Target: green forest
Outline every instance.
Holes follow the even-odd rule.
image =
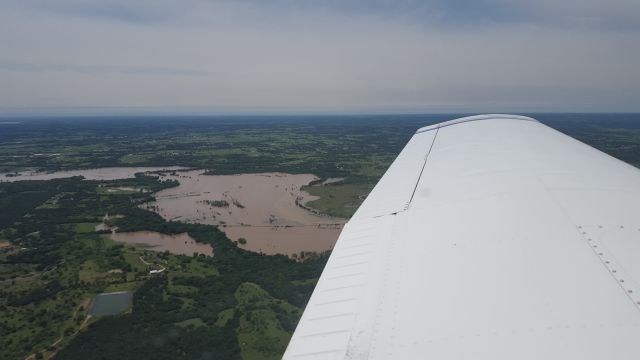
[[[176,184],[158,181],[155,177],[140,177],[132,179],[105,182],[87,181],[78,178],[0,183],[0,215],[1,239],[11,241],[0,253],[0,357],[8,359],[24,358],[28,354],[55,355],[55,359],[127,359],[152,358],[163,359],[224,358],[278,358],[282,353],[326,260],[326,255],[308,257],[305,262],[296,262],[284,256],[266,256],[239,249],[214,226],[167,222],[154,213],[139,209],[136,205],[151,199],[149,193],[101,194],[99,186],[122,186],[134,184],[156,191]],[[123,231],[150,230],[170,234],[187,232],[196,241],[213,245],[215,256],[187,256],[159,253],[113,242],[94,230],[105,214],[125,215],[112,221]],[[88,300],[97,293],[120,290],[135,290],[132,309],[123,315],[87,320]],[[163,273],[150,275],[140,256],[150,263],[160,264],[169,270]]]

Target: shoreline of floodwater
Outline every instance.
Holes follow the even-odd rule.
[[[304,252],[322,252],[332,249],[347,219],[325,215],[305,204],[319,198],[306,192],[302,188],[321,179],[312,174],[291,174],[278,172],[264,173],[247,173],[228,175],[215,175],[206,170],[175,166],[165,167],[113,167],[51,172],[25,172],[14,175],[0,174],[0,182],[27,180],[48,180],[82,175],[87,180],[104,181],[133,178],[137,172],[155,176],[162,180],[176,180],[180,185],[159,191],[153,194],[155,200],[141,205],[143,209],[155,212],[166,220],[217,226],[242,249],[268,254],[284,254],[290,256]],[[324,181],[339,182],[343,178],[332,178]]]
[[[304,252],[322,252],[332,249],[346,220],[322,214],[316,211],[309,211],[305,204],[318,198],[304,191],[304,187],[319,179],[314,174],[262,173],[250,173],[230,175],[212,175],[202,170],[194,170],[171,174],[164,174],[159,177],[163,180],[174,180],[180,182],[178,186],[162,190],[153,194],[156,200],[142,205],[142,208],[156,212],[166,220],[205,224],[218,226],[231,240],[236,242],[240,248],[266,254],[284,254],[290,256]]]
[[[0,173],[0,182],[12,182],[28,180],[49,180],[67,178],[78,176],[82,176],[87,180],[116,180],[134,178],[136,173],[151,174],[156,174],[160,172],[181,171],[188,168],[177,166],[169,166],[165,167],[107,167],[86,169],[51,171],[25,171],[13,173]]]

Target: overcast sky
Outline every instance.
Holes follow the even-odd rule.
[[[182,112],[191,113],[364,112],[425,112],[640,111],[640,0],[424,0],[229,0],[0,0],[0,114],[87,112],[97,113]]]

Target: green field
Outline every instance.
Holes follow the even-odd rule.
[[[322,213],[334,216],[346,218],[350,218],[371,190],[371,186],[364,184],[327,184],[329,185],[308,186],[303,188],[305,191],[321,198],[308,202],[306,205],[318,210]]]
[[[234,293],[238,304],[235,308],[235,312],[241,314],[238,330],[238,341],[240,345],[242,359],[255,360],[280,359],[285,348],[290,338],[293,327],[301,315],[301,309],[281,300],[276,299],[259,286],[252,283],[242,283]]]

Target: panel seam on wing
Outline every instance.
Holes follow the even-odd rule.
[[[425,157],[423,165],[419,175],[416,182],[410,198],[408,202],[402,211],[404,211],[408,210],[414,197],[424,172],[429,156],[431,153],[434,147],[434,145],[437,139],[438,135],[440,129],[438,128],[435,133],[434,136],[433,140]],[[398,213],[394,213],[394,215],[396,214]]]
[[[408,210],[414,197],[423,174],[426,167],[427,162],[436,141],[439,132],[439,128],[437,128],[432,141],[425,155],[420,172],[417,178],[409,200],[405,203],[404,207],[400,210],[368,217],[372,219],[378,218],[391,215],[396,215],[400,213],[404,212]]]

